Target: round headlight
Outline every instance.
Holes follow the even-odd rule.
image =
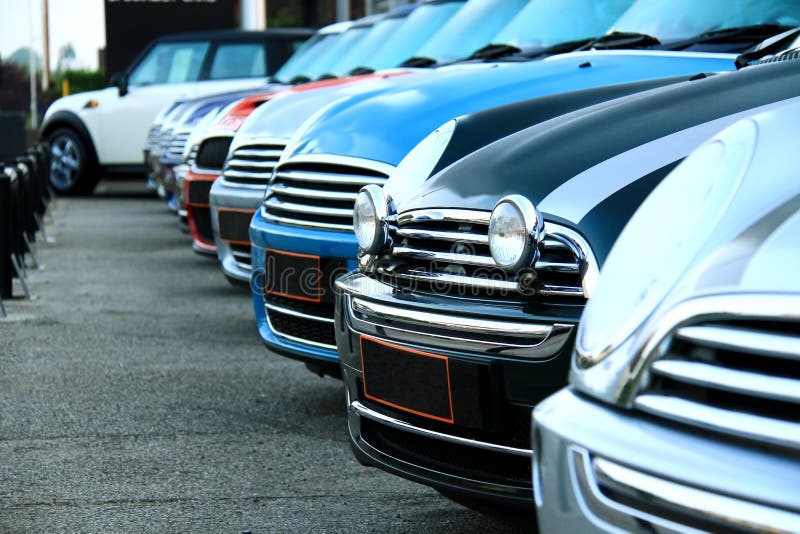
[[[356,238],[361,249],[370,254],[377,254],[390,242],[387,219],[390,211],[391,200],[384,192],[382,188],[376,185],[367,185],[361,189],[357,196],[354,208],[353,223]]]
[[[489,230],[489,245],[491,254],[496,263],[506,271],[513,272],[531,264],[535,258],[538,243],[543,233],[543,220],[538,210],[528,199],[520,195],[511,195],[501,199],[495,206],[490,217]]]

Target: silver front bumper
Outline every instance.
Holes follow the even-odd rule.
[[[540,530],[544,532],[577,532],[592,531],[625,532],[749,531],[800,532],[800,461],[788,454],[697,432],[693,429],[656,421],[642,414],[608,407],[587,399],[566,388],[540,404],[534,412],[532,439],[534,454],[534,485]]]
[[[221,178],[215,181],[210,193],[210,203],[212,227],[217,248],[217,254],[224,272],[231,278],[249,283],[251,271],[251,262],[249,246],[233,244],[220,238],[219,221],[218,215],[221,210],[249,210],[254,212],[261,206],[266,188],[266,186],[230,183]]]

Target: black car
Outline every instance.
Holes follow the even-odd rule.
[[[414,178],[400,174],[382,189],[366,186],[357,199],[354,222],[361,247],[360,270],[339,279],[335,328],[347,396],[349,432],[355,454],[362,462],[429,485],[462,502],[532,508],[530,425],[531,408],[566,383],[576,326],[606,257],[619,232],[648,193],[696,146],[740,117],[800,95],[800,61],[790,60],[750,67],[739,72],[707,76],[605,102],[545,121],[493,143],[451,164],[410,192],[403,185]],[[470,117],[477,136],[492,123],[478,120],[492,111]],[[434,168],[437,163],[425,160],[407,168]],[[431,151],[419,150],[421,157],[431,158]]]

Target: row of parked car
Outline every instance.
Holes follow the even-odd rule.
[[[250,285],[259,335],[268,348],[344,381],[350,441],[360,462],[431,486],[462,504],[492,512],[536,507],[542,530],[800,530],[797,403],[800,303],[797,294],[798,168],[792,150],[800,108],[800,3],[781,0],[575,0],[567,12],[558,0],[445,0],[422,2],[382,15],[322,28],[297,50],[264,87],[173,102],[160,111],[143,142],[148,181],[180,216],[198,253],[216,254],[229,281]]]

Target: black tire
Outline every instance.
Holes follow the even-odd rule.
[[[48,134],[47,140],[50,145],[52,163],[49,176],[50,185],[58,194],[70,196],[90,195],[94,190],[99,180],[99,175],[96,164],[83,138],[73,129],[66,127],[59,127]]]

